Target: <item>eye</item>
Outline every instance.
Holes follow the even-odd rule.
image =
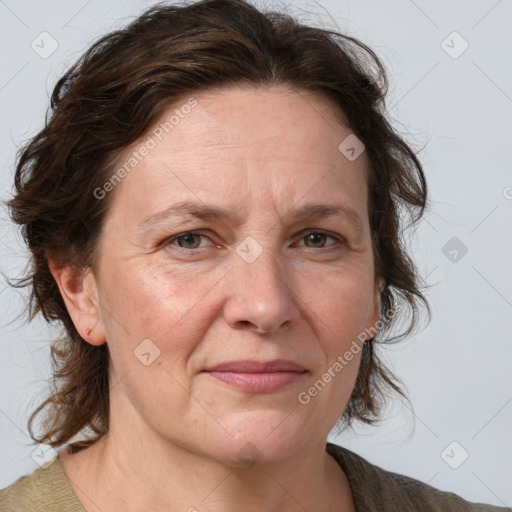
[[[164,245],[171,245],[179,249],[187,250],[200,249],[205,247],[201,245],[202,239],[210,240],[204,235],[199,233],[191,232],[187,232],[170,238],[164,242]]]
[[[331,247],[337,243],[343,243],[341,239],[327,233],[320,231],[310,231],[302,236],[301,239],[305,241],[305,245],[310,248],[322,248]],[[331,239],[336,242],[329,245],[325,246],[327,239]]]
[[[191,252],[195,249],[203,249],[208,247],[203,241],[211,241],[207,236],[201,233],[193,232],[186,232],[172,237],[164,241],[163,245],[172,247],[179,251]],[[337,245],[347,245],[342,238],[322,231],[310,231],[305,233],[300,237],[300,241],[304,241],[304,245],[309,248],[316,249],[325,249],[333,247]],[[327,245],[329,239],[334,241]],[[212,248],[215,244],[210,245]]]

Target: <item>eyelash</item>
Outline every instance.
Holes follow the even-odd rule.
[[[171,246],[177,251],[190,254],[195,251],[198,251],[205,248],[198,247],[198,248],[187,249],[173,244],[173,242],[188,235],[193,235],[208,238],[208,236],[200,232],[190,231],[176,235],[165,240],[162,245],[167,246]],[[302,233],[298,240],[302,240],[312,234],[319,234],[324,235],[335,240],[339,245],[346,246],[348,245],[343,237],[320,230],[310,230]],[[319,248],[305,247],[313,250],[318,249],[322,249],[326,250],[334,247],[338,244],[332,244],[328,246]]]

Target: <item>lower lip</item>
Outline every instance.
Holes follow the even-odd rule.
[[[300,379],[306,372],[282,372],[250,373],[220,372],[212,371],[207,373],[213,377],[241,390],[254,393],[269,393],[283,389]]]

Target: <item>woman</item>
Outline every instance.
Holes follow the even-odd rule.
[[[426,204],[427,191],[422,168],[411,149],[391,128],[382,113],[386,74],[374,53],[355,39],[302,25],[282,14],[262,13],[247,3],[234,0],[209,0],[182,7],[154,7],[124,29],[105,36],[58,82],[52,97],[53,113],[45,128],[21,152],[16,173],[16,194],[9,204],[14,221],[21,225],[33,258],[33,269],[19,285],[32,285],[32,312],[63,324],[66,336],[53,346],[58,387],[31,417],[45,412],[44,432],[33,439],[56,448],[68,445],[47,465],[0,492],[1,510],[152,510],[225,511],[500,510],[491,506],[473,504],[408,477],[384,471],[345,449],[326,443],[327,435],[340,418],[346,428],[355,421],[375,422],[389,389],[403,394],[398,381],[380,361],[373,345],[383,340],[396,318],[412,313],[411,332],[421,304],[427,306],[414,265],[402,248],[400,210],[406,207],[419,219]]]

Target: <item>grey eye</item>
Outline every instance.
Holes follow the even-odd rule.
[[[200,244],[201,240],[201,235],[190,233],[188,234],[182,235],[175,239],[180,247],[190,249],[198,248]]]

